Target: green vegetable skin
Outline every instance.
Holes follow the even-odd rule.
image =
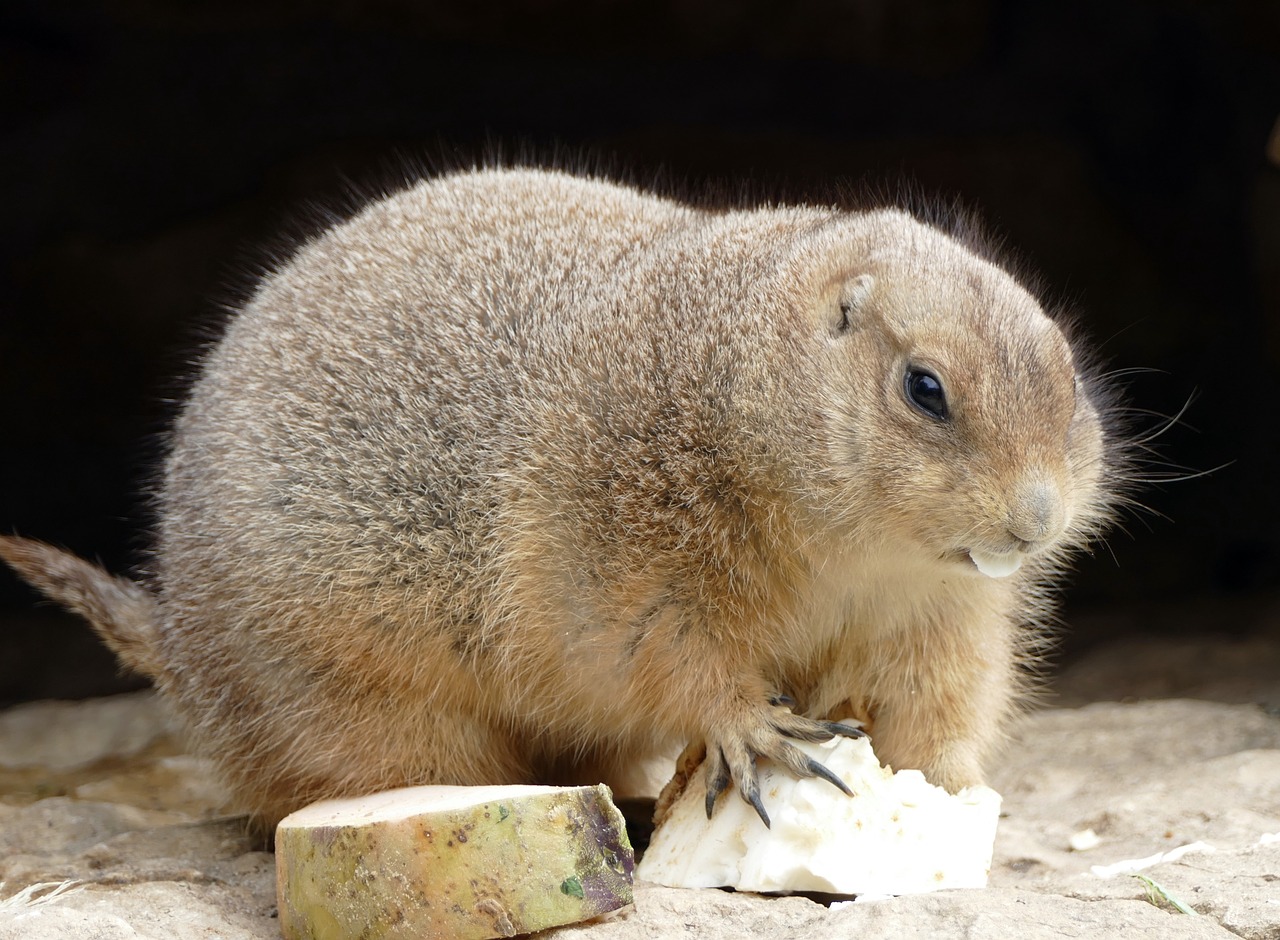
[[[431,810],[431,792],[456,788],[417,788],[423,808],[392,820],[360,821],[354,811],[352,824],[316,825],[281,823],[276,840],[279,914],[285,940],[420,940],[431,937],[488,940],[581,921],[631,904],[634,860],[623,822],[606,785],[572,788],[477,788],[477,803]],[[343,802],[357,808],[358,799]]]

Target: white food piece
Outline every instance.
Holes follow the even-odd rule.
[[[427,936],[477,940],[517,935],[587,919],[632,904],[633,855],[622,818],[606,785],[587,787],[417,787],[313,804],[281,820],[276,833],[277,889],[281,930],[286,940],[418,940]]]
[[[977,550],[969,550],[969,556],[980,572],[991,578],[1004,578],[1014,573],[1021,567],[1022,559],[1020,555],[1013,553],[1004,554],[984,552]]]
[[[1095,865],[1091,867],[1091,872],[1094,876],[1105,879],[1120,875],[1129,875],[1163,863],[1176,861],[1187,854],[1195,853],[1216,852],[1215,846],[1201,841],[1185,844],[1167,852],[1154,854],[1143,858],[1122,860],[1108,865]]]
[[[1098,847],[1101,843],[1101,839],[1091,827],[1073,834],[1069,837],[1069,846],[1072,851],[1081,852],[1090,850]]]
[[[987,885],[1001,801],[999,794],[986,787],[970,787],[953,796],[927,782],[919,771],[882,769],[867,739],[837,738],[825,743],[792,742],[796,747],[827,766],[855,792],[852,798],[822,779],[797,779],[784,769],[763,761],[758,766],[762,796],[773,827],[767,829],[753,810],[732,788],[719,798],[711,821],[705,816],[705,763],[694,775],[654,836],[637,870],[637,877],[666,886],[695,888],[725,886],[756,892],[814,891],[844,895],[900,895],[952,888],[981,888]]]

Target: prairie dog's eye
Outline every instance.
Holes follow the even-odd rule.
[[[922,412],[938,420],[945,420],[947,416],[946,396],[940,381],[936,376],[927,370],[915,367],[908,367],[904,379],[904,392],[908,401]]]

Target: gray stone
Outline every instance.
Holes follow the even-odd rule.
[[[53,771],[63,771],[87,766],[107,757],[131,757],[175,731],[175,723],[164,709],[157,707],[153,693],[144,692],[82,702],[42,701],[18,705],[0,713],[0,769],[38,767]]]

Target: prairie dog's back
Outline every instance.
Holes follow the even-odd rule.
[[[491,499],[520,473],[580,459],[603,441],[621,454],[685,397],[727,382],[775,383],[791,375],[767,336],[788,311],[742,303],[752,279],[767,275],[796,237],[774,218],[710,214],[610,184],[539,171],[468,173],[423,183],[379,202],[307,245],[262,287],[211,355],[178,426],[161,507],[162,580],[184,582],[180,595],[241,583],[259,599],[244,610],[262,605],[264,579],[289,596],[310,590],[385,591],[388,583],[423,586],[439,573],[473,570],[495,546],[486,533],[497,521]],[[205,566],[233,565],[213,580]],[[593,467],[579,466],[569,476],[590,476]]]
[[[351,220],[304,245],[292,260],[268,278],[210,355],[189,406],[178,422],[161,509],[161,554],[166,582],[185,576],[180,561],[193,553],[206,565],[215,552],[238,564],[248,557],[263,558],[260,578],[272,579],[271,558],[293,547],[304,553],[278,574],[301,591],[298,574],[370,584],[399,561],[396,546],[409,538],[415,550],[440,551],[452,525],[437,528],[425,544],[410,534],[422,528],[424,499],[456,523],[476,520],[458,501],[476,498],[471,486],[503,437],[502,426],[528,416],[512,413],[533,370],[546,368],[545,347],[566,341],[556,310],[591,310],[626,256],[636,256],[696,213],[607,184],[533,170],[459,175],[420,184],[369,206]],[[333,550],[351,552],[349,569],[334,565]],[[211,545],[213,521],[226,528]],[[311,546],[324,546],[318,558],[305,557]],[[197,570],[191,586],[210,582]]]

